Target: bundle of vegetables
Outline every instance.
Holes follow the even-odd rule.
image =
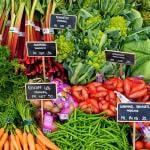
[[[52,142],[43,135],[42,131],[38,128],[37,127],[33,118],[33,111],[34,109],[30,105],[25,99],[25,95],[23,93],[23,89],[21,88],[19,89],[18,89],[10,95],[7,99],[7,101],[5,100],[1,101],[1,106],[3,106],[5,110],[1,110],[0,113],[0,149],[7,149],[5,148],[12,149],[16,149],[18,150],[27,149],[33,150],[37,149],[39,150],[44,148],[44,149],[48,148],[50,149],[59,150],[59,148]]]
[[[129,77],[123,80],[119,78],[115,77],[117,78],[114,78],[107,80],[103,83],[96,82],[92,82],[86,85],[82,86],[73,86],[71,90],[72,92],[72,94],[75,99],[79,104],[79,107],[84,111],[88,113],[97,113],[104,112],[109,116],[114,117],[112,116],[116,116],[116,111],[117,103],[120,102],[115,93],[115,91],[116,91],[120,92],[126,96],[129,100],[137,102],[147,102],[150,100],[150,96],[148,92],[148,87],[145,82],[141,79],[133,77]]]
[[[106,112],[107,115],[112,117],[116,115],[116,110],[115,108],[117,104],[117,101],[116,96],[114,92],[110,90],[107,90],[101,83],[95,82],[93,82],[88,84],[84,87],[85,86],[73,86],[72,89],[72,94],[79,103],[79,107],[84,111],[88,113],[95,113]]]
[[[32,78],[32,77],[41,75],[43,71],[42,64],[42,59],[40,58],[27,57],[27,55],[26,42],[33,41],[45,41],[50,41],[54,40],[54,33],[51,33],[50,29],[49,28],[49,20],[51,12],[54,13],[55,9],[60,3],[60,2],[54,0],[52,1],[28,1],[24,0],[18,1],[11,0],[13,1],[5,1],[5,0],[0,3],[2,4],[0,8],[0,44],[8,46],[10,50],[10,55],[11,59],[16,58],[20,59],[18,61],[25,66],[25,73],[28,77]],[[57,63],[51,58],[46,58],[45,65],[46,63],[46,76],[50,78],[54,75],[55,77],[59,77],[65,80],[66,80],[66,76],[63,68],[61,64]]]
[[[108,149],[119,150],[130,150],[131,146],[129,145],[128,136],[129,126],[125,124],[120,124],[112,120],[107,120],[109,119],[105,118],[100,114],[92,115],[94,114],[86,114],[81,111],[77,109],[71,116],[71,117],[68,122],[64,123],[65,124],[58,123],[59,130],[55,132],[46,135],[54,142],[63,150],[71,149],[72,150],[78,150],[82,149],[91,150],[95,150],[99,149],[100,150]]]

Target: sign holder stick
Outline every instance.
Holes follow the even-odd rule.
[[[120,77],[122,80],[123,74],[123,64],[120,64]]]
[[[135,150],[135,146],[136,138],[136,122],[133,122],[133,137],[132,135],[133,143],[133,150]]]
[[[43,128],[44,115],[44,104],[42,99],[41,102],[41,124]],[[46,75],[45,62],[45,57],[42,57],[42,61],[43,71],[43,76],[45,82],[46,80]]]

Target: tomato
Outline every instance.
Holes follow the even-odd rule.
[[[145,148],[148,148],[146,149],[150,150],[150,142],[145,142]]]
[[[144,147],[144,142],[140,141],[136,141],[135,146],[136,150],[143,149]]]

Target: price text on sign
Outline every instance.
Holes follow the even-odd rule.
[[[119,103],[117,109],[117,118],[118,122],[146,122],[144,121],[149,122],[150,120],[150,104],[138,103]]]
[[[27,52],[28,56],[33,57],[43,57],[41,56],[48,57],[56,57],[57,53],[57,49],[56,44],[55,42],[27,42],[26,45],[27,43],[26,47],[27,45]]]
[[[107,61],[119,63],[122,63],[128,65],[134,65],[135,63],[135,54],[131,53],[127,53],[115,51],[107,50],[105,51],[106,61]]]
[[[50,28],[57,29],[76,29],[76,23],[77,17],[74,15],[67,15],[57,14],[53,14],[52,16],[51,14],[50,24]]]
[[[43,100],[56,99],[57,97],[56,84],[44,83],[27,83],[25,86],[26,95],[26,99],[29,100]]]

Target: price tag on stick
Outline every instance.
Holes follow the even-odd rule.
[[[73,15],[69,15],[57,14],[52,14],[50,20],[50,28],[57,29],[76,29],[76,24],[77,16]]]
[[[118,63],[120,64],[120,76],[122,79],[123,73],[123,68],[122,64],[130,65],[134,65],[135,63],[135,54],[133,53],[129,53],[117,51],[107,50],[105,51],[106,61]]]
[[[25,83],[26,99],[27,100],[48,100],[55,99],[57,98],[57,94],[55,93],[57,93],[56,84],[52,83],[54,84],[50,83],[27,83],[26,85]]]
[[[133,150],[135,150],[135,145],[136,129],[136,122],[150,122],[150,104],[146,103],[147,104],[143,103],[119,103],[117,106],[117,121],[120,122],[133,122]]]
[[[30,57],[56,57],[57,53],[57,47],[56,42],[28,42],[26,43],[27,49],[27,55]]]

